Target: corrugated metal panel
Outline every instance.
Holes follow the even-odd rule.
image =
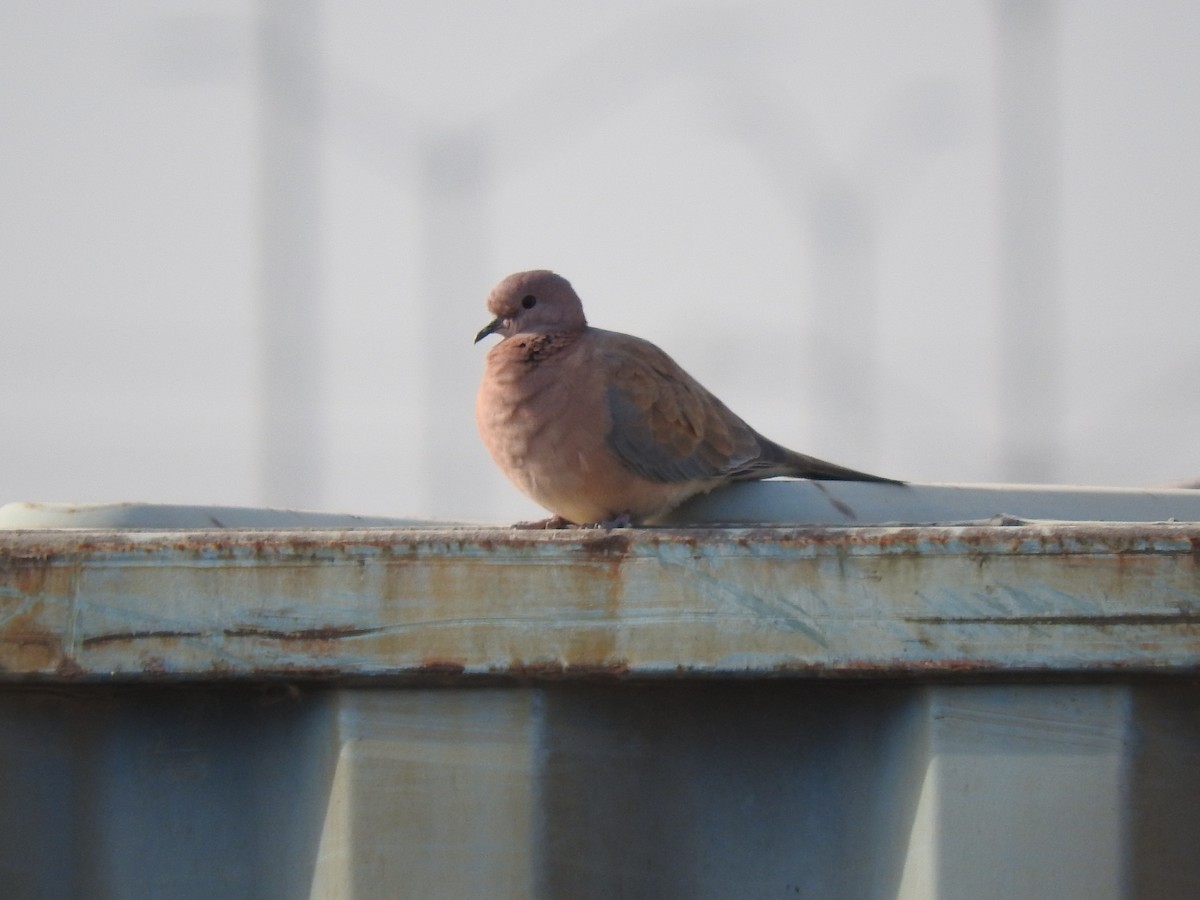
[[[533,533],[499,529],[0,531],[0,868],[2,896],[157,897],[959,897],[1152,898],[1200,896],[1200,774],[1200,524],[1039,524],[1009,526],[681,529]]]
[[[555,898],[686,897],[935,898],[1193,898],[1199,895],[1200,690],[1193,683],[951,684],[790,679],[603,685],[569,682],[502,688],[140,687],[0,690],[0,889],[5,897],[155,898]]]

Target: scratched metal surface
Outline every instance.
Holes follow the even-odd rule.
[[[1051,524],[1001,527],[774,528],[529,532],[469,529],[98,531],[0,531],[0,679],[236,679],[278,675],[322,678],[392,676],[416,679],[627,677],[966,673],[1151,671],[1193,673],[1200,658],[1200,524]]]

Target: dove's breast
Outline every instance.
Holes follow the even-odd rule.
[[[675,503],[680,490],[695,493],[679,485],[665,485],[645,480],[623,465],[612,451],[607,437],[612,423],[607,396],[607,382],[587,341],[581,341],[541,360],[530,361],[511,338],[489,351],[486,370],[477,398],[476,414],[479,430],[488,451],[506,476],[521,490],[549,511],[579,524],[609,520],[626,513],[637,521]]]

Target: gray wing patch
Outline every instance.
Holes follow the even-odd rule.
[[[607,438],[609,445],[623,463],[635,472],[648,480],[661,483],[677,483],[722,477],[736,472],[750,461],[751,457],[723,458],[702,441],[691,454],[681,457],[655,439],[651,431],[644,423],[637,407],[623,392],[616,388],[608,388],[607,399],[612,425]]]

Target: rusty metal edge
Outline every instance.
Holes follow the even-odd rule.
[[[1191,557],[1200,569],[1200,525],[1193,523],[1042,523],[1007,526],[922,526],[839,528],[631,529],[609,532],[586,529],[541,532],[469,528],[386,528],[345,531],[284,530],[98,531],[13,531],[0,535],[0,568],[53,565],[86,566],[91,561],[140,560],[197,553],[209,560],[331,559],[433,553],[471,557],[500,548],[617,559],[669,543],[735,554],[752,553],[759,544],[791,544],[819,555],[847,553],[1081,555],[1165,554]],[[364,683],[422,684],[549,683],[567,681],[635,682],[692,679],[859,679],[1063,678],[1198,677],[1200,662],[1142,659],[1132,662],[1091,662],[1082,670],[1043,665],[1022,665],[995,659],[912,659],[785,663],[767,668],[630,666],[618,660],[589,664],[571,664],[558,661],[514,661],[510,666],[474,669],[454,660],[425,659],[418,665],[350,669],[316,664],[245,668],[217,665],[205,671],[173,672],[150,664],[137,672],[105,673],[85,670],[65,655],[54,670],[0,672],[0,684],[228,683],[270,681],[349,684]]]
[[[247,670],[214,669],[204,672],[143,671],[105,674],[84,672],[67,662],[55,673],[0,673],[0,689],[146,686],[179,687],[215,686],[226,687],[279,684],[317,688],[545,686],[560,684],[623,685],[632,686],[687,682],[820,682],[831,681],[865,683],[1019,683],[1200,682],[1200,662],[1184,665],[1164,663],[1094,664],[1083,670],[1040,665],[1025,666],[984,659],[973,660],[869,662],[832,665],[784,664],[765,670],[677,667],[658,669],[633,669],[625,666],[534,664],[516,664],[510,669],[491,668],[484,672],[438,665],[364,672],[317,666],[288,666]]]
[[[1008,525],[785,526],[597,529],[579,528],[545,531],[479,527],[316,529],[191,529],[187,530],[53,529],[0,531],[0,561],[75,559],[94,555],[146,557],[159,553],[201,553],[215,560],[242,553],[249,556],[314,556],[376,551],[487,552],[497,549],[559,549],[596,556],[617,557],[666,544],[721,548],[735,553],[752,552],[757,545],[782,544],[833,553],[1028,553],[1069,554],[1092,553],[1192,553],[1200,557],[1200,523],[1024,522]]]

